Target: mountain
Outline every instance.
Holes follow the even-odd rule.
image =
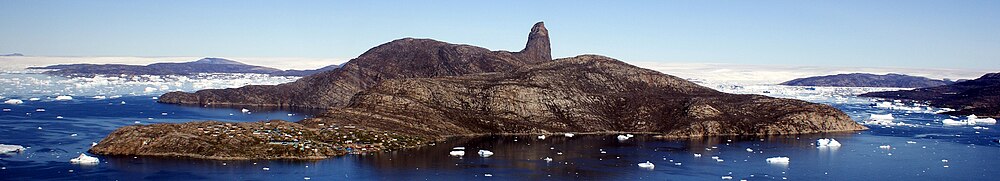
[[[282,71],[281,70],[267,67],[250,65],[245,64],[235,61],[219,58],[204,58],[196,61],[180,63],[156,63],[143,66],[139,65],[105,64],[71,64],[55,65],[43,67],[29,67],[29,69],[56,69],[44,73],[59,75],[93,75],[106,74],[115,75],[119,74],[138,75],[188,75],[202,73],[253,73],[268,74]]]
[[[369,50],[358,57],[349,61],[339,68],[333,70],[304,77],[294,82],[277,85],[251,85],[239,88],[201,90],[194,93],[172,92],[160,96],[158,101],[164,103],[204,105],[223,105],[316,108],[326,109],[345,106],[353,95],[382,81],[391,79],[454,76],[477,73],[498,72],[510,71],[522,66],[542,62],[551,61],[548,32],[543,23],[539,22],[532,27],[525,48],[519,52],[493,51],[475,46],[454,44],[428,39],[403,38],[380,45]]]
[[[839,110],[831,106],[797,100],[718,92],[677,77],[638,67],[607,57],[592,55],[550,60],[547,44],[536,43],[541,36],[529,36],[528,48],[517,53],[489,51],[472,46],[447,44],[431,40],[405,39],[384,44],[345,64],[343,68],[303,78],[302,84],[327,87],[315,90],[304,87],[255,87],[188,93],[172,93],[173,99],[188,98],[203,104],[207,95],[211,102],[236,103],[228,98],[244,101],[248,94],[282,95],[271,91],[290,91],[294,94],[318,94],[322,96],[348,96],[316,102],[317,106],[336,107],[323,114],[296,122],[279,121],[232,123],[210,121],[127,126],[117,129],[89,150],[93,153],[107,155],[139,155],[172,156],[217,159],[319,159],[351,153],[370,153],[421,146],[455,136],[502,135],[508,134],[531,135],[566,133],[614,134],[619,133],[652,134],[667,138],[682,138],[708,136],[752,136],[815,133],[862,130],[866,129]],[[540,22],[533,28],[532,35],[548,35]],[[282,104],[309,107],[307,99]]]
[[[911,88],[931,87],[952,84],[953,82],[946,80],[936,80],[923,77],[895,74],[880,75],[864,73],[853,73],[849,74],[842,74],[801,78],[796,79],[781,83],[779,85],[802,86],[818,86],[841,87],[888,87]]]
[[[322,72],[333,70],[342,67],[342,65],[330,65],[318,69],[308,70],[287,70],[279,72],[271,73],[271,75],[282,76],[306,76]]]
[[[985,116],[989,117],[1000,118],[1000,73],[990,73],[984,75],[977,79],[964,81],[949,85],[940,86],[907,90],[880,92],[873,92],[860,95],[860,96],[892,99],[911,100],[915,101],[926,102],[933,106],[940,107],[944,107],[957,109],[957,111],[947,112],[944,114],[957,115],[967,115],[974,114],[978,116]]]
[[[19,56],[24,56],[23,54],[17,53],[12,53],[10,54],[4,54],[0,55],[0,57],[4,57]]]

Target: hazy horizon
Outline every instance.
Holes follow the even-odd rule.
[[[66,57],[306,57],[346,61],[377,45],[403,37],[430,38],[447,42],[480,46],[494,50],[518,51],[523,47],[528,30],[533,22],[544,21],[551,32],[553,57],[567,57],[583,54],[599,54],[630,62],[752,64],[766,65],[975,69],[1000,69],[1000,50],[1000,12],[1000,1],[861,1],[813,2],[785,1],[715,3],[711,2],[593,2],[531,1],[509,2],[507,6],[483,2],[458,1],[436,4],[413,2],[314,2],[174,1],[167,3],[145,3],[126,1],[85,2],[81,1],[4,1],[0,7],[0,22],[9,28],[0,29],[0,54],[21,53],[29,56]]]

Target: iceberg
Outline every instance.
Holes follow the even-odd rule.
[[[85,154],[81,153],[79,157],[71,159],[70,162],[74,164],[91,165],[95,165],[99,163],[99,159],[98,158],[89,156]]]
[[[0,144],[0,153],[20,152],[22,152],[26,149],[22,146],[18,145],[12,145]]]
[[[746,148],[746,151],[749,152],[753,152],[754,150],[750,148]]]
[[[58,101],[65,101],[74,99],[70,96],[62,95],[64,96],[58,96],[54,99]]]
[[[647,162],[636,164],[641,168],[652,169],[656,166],[654,164],[649,161],[645,161]]]
[[[455,151],[451,151],[450,150],[449,155],[459,157],[464,156],[465,152],[464,150],[453,150]]]
[[[628,139],[629,139],[629,137],[625,135],[618,135],[617,138],[619,141],[624,141]]]
[[[982,118],[977,117],[979,116],[974,115],[970,115],[968,116],[967,117],[967,121],[971,124],[995,124],[998,122],[993,118],[988,118],[990,117]]]
[[[891,114],[870,114],[870,117],[863,122],[863,124],[870,125],[878,125],[891,127],[892,126],[915,126],[913,125],[901,122],[893,122],[894,118]]]
[[[695,153],[694,156],[694,157],[698,158],[696,157],[702,157],[702,154]]]
[[[788,157],[770,157],[772,158],[767,158],[766,161],[767,163],[778,164],[789,164],[790,160]]]
[[[553,159],[549,157],[544,157],[546,158],[541,159],[547,162],[549,162],[553,161]]]
[[[547,137],[544,135],[540,135],[536,137],[539,138],[537,139],[543,140]]]
[[[832,138],[827,139],[825,138],[821,139],[818,139],[816,142],[817,147],[820,148],[828,147],[833,148],[842,146],[840,142]]]
[[[493,155],[494,153],[492,151],[486,150],[479,150],[478,153],[481,157],[489,157]]]
[[[573,137],[576,135],[573,133],[564,133],[564,136],[567,137]]]
[[[891,146],[889,145],[882,145],[878,147],[881,149],[891,149]]]
[[[98,95],[99,96],[94,96],[91,98],[95,99],[100,100],[108,98],[106,96]]]
[[[23,104],[23,101],[18,99],[10,99],[3,102],[6,104],[16,105],[19,104]]]
[[[893,114],[871,114],[869,118],[869,119],[874,120],[892,120],[895,118],[891,115]]]

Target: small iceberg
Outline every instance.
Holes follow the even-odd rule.
[[[618,135],[617,138],[619,141],[624,141],[630,138],[631,137],[629,137],[625,135]]]
[[[573,137],[576,135],[573,133],[564,133],[564,136],[567,137]]]
[[[241,112],[244,114],[250,114],[250,110],[245,108],[244,108],[240,110],[242,111]]]
[[[455,151],[451,151],[450,150],[449,155],[453,156],[460,157],[464,156],[465,152],[464,150],[453,150]]]
[[[43,108],[39,108],[34,111],[38,112],[43,112],[47,111]]]
[[[881,149],[891,149],[891,146],[889,145],[882,145],[878,147]]]
[[[10,99],[3,102],[6,104],[15,105],[19,104],[23,104],[23,101],[19,99]]]
[[[746,148],[746,151],[749,152],[753,152],[754,150],[750,148]]]
[[[971,115],[967,116],[967,121],[971,123],[980,124],[995,124],[998,122],[993,118],[988,118],[990,117],[984,118],[979,118],[978,116],[974,115]]]
[[[100,100],[108,98],[106,96],[98,95],[99,96],[94,96],[91,98],[95,99]]]
[[[836,147],[840,147],[841,145],[842,144],[838,141],[832,138],[827,139],[825,138],[821,139],[817,139],[816,143],[818,148],[830,147],[831,148]]]
[[[26,149],[23,146],[19,145],[12,145],[0,144],[0,153],[20,152],[22,152]]]
[[[484,157],[489,157],[493,155],[494,153],[492,151],[486,150],[479,150],[478,153],[480,156],[486,158]]]
[[[547,162],[549,162],[553,161],[553,159],[549,157],[544,157],[546,158],[541,159]]]
[[[29,98],[29,101],[38,101],[42,99],[39,98]]]
[[[767,158],[766,161],[767,163],[776,164],[789,164],[790,160],[788,157],[770,157],[772,158]]]
[[[88,156],[85,154],[81,153],[79,157],[71,159],[70,162],[74,164],[91,165],[95,165],[99,163],[99,159],[95,157]]]
[[[64,101],[71,100],[74,98],[70,96],[58,96],[54,99],[58,101]]]
[[[547,137],[544,135],[541,135],[537,136],[537,139],[543,140]]]
[[[694,157],[699,158],[697,157],[702,157],[702,154],[695,153],[694,156]]]
[[[649,161],[645,161],[647,162],[641,163],[636,164],[641,168],[652,169],[656,166],[655,165]]]
[[[13,111],[9,108],[3,108],[2,111],[4,112],[8,112]]]

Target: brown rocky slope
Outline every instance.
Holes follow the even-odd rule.
[[[552,61],[549,54],[547,32],[540,23],[533,28],[527,47],[519,53],[495,52],[467,45],[455,45],[431,40],[401,39],[379,46],[346,64],[344,68],[314,75],[292,83],[275,86],[249,86],[237,89],[205,90],[194,93],[170,93],[159,99],[164,102],[195,104],[263,105],[297,107],[336,108],[315,117],[297,122],[274,121],[245,123],[199,122],[126,126],[116,130],[91,149],[92,153],[110,155],[176,156],[215,159],[316,159],[352,153],[363,153],[420,146],[446,137],[503,134],[595,133],[644,133],[676,138],[705,136],[798,134],[860,130],[866,129],[837,109],[827,105],[755,95],[738,95],[719,92],[670,75],[637,67],[604,56],[586,55]]]
[[[404,78],[451,76],[479,73],[509,71],[522,66],[551,60],[548,32],[543,23],[539,22],[532,27],[526,47],[519,52],[493,51],[475,46],[454,44],[428,39],[406,38],[392,41],[370,49],[358,57],[347,62],[340,68],[302,78],[294,82],[277,85],[251,85],[238,88],[201,90],[194,93],[172,92],[160,96],[158,102],[165,103],[203,105],[287,107],[314,108],[332,108],[344,106],[354,94],[385,80]]]

